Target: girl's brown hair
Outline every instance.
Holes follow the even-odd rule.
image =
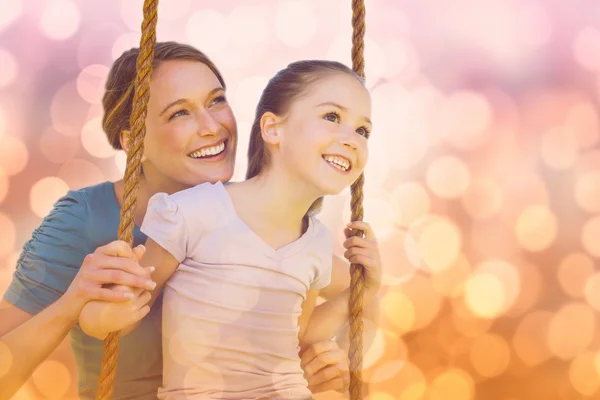
[[[330,75],[343,73],[354,77],[364,85],[364,80],[348,67],[341,63],[333,61],[315,60],[306,60],[292,63],[275,75],[268,83],[261,96],[256,110],[255,119],[252,125],[248,153],[248,164],[246,179],[254,178],[270,165],[270,153],[262,138],[260,124],[261,117],[267,112],[280,116],[287,114],[293,102],[307,93],[316,82]],[[315,214],[320,210],[323,198],[319,198],[310,207],[309,214]]]

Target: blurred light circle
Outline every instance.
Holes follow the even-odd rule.
[[[572,106],[569,110],[566,119],[565,126],[573,132],[577,140],[580,149],[587,149],[597,144],[600,138],[600,130],[597,112],[594,105],[589,102],[580,102]]]
[[[69,0],[48,0],[42,12],[40,24],[42,31],[48,38],[56,40],[63,40],[72,36],[78,29],[80,22],[80,16],[79,11],[75,3]]]
[[[89,161],[80,159],[71,159],[63,164],[57,174],[57,177],[63,180],[68,185],[71,190],[77,190],[97,183],[103,182],[105,178],[100,168]]]
[[[2,239],[0,242],[0,257],[4,257],[11,253],[14,249],[16,242],[16,233],[17,235],[16,227],[14,223],[9,216],[3,213],[0,213],[0,232],[2,232]]]
[[[89,120],[83,128],[81,136],[82,144],[86,151],[91,155],[98,158],[108,158],[114,155],[116,151],[110,144],[102,128],[102,122],[101,118],[94,118]]]
[[[103,65],[95,64],[96,65],[91,65],[83,69],[80,73],[77,79],[77,88],[80,95],[83,99],[92,104],[101,104],[102,98],[104,94],[104,87],[107,76],[108,76],[109,68]]]
[[[139,46],[141,38],[140,37],[140,33],[134,32],[127,32],[120,35],[114,42],[112,48],[112,57],[113,61],[120,57],[124,52]]]
[[[600,169],[596,170],[589,170],[577,177],[575,183],[575,199],[579,207],[587,212],[594,213],[600,211],[600,192]]]
[[[17,77],[19,68],[16,59],[7,51],[3,49],[0,49],[0,89],[5,87],[13,83]]]
[[[10,185],[9,179],[7,175],[1,167],[0,168],[0,204],[3,202],[6,197],[7,196]]]
[[[9,176],[17,175],[24,170],[29,160],[29,153],[25,144],[22,140],[12,136],[6,136],[2,138],[0,149],[0,168],[3,169],[5,174]]]
[[[597,238],[600,237],[600,216],[596,216],[587,220],[584,224],[582,229],[581,238],[582,244],[584,249],[592,256],[596,258],[600,258],[600,246],[598,246],[598,242]]]
[[[186,26],[186,32],[189,44],[201,49],[205,53],[210,55],[221,51],[226,50],[229,40],[229,34],[227,29],[222,29],[227,26],[227,18],[219,12],[208,8],[204,8],[195,12],[188,18]]]
[[[587,70],[595,71],[600,69],[600,30],[591,26],[587,26],[582,29],[577,36],[573,44],[573,49],[574,57],[581,67]]]
[[[425,216],[430,210],[431,206],[431,200],[425,188],[419,182],[404,182],[395,188],[390,196],[390,200],[394,213],[394,222],[401,227],[408,227],[420,218]]]
[[[470,359],[476,371],[482,376],[488,378],[499,376],[507,369],[510,361],[510,348],[502,336],[495,334],[486,333],[476,337],[470,350]]]
[[[578,156],[579,144],[575,135],[571,130],[563,127],[551,129],[542,136],[541,145],[541,156],[545,163],[551,168],[558,170],[565,170],[570,168],[575,162]]]
[[[426,182],[431,191],[440,198],[451,199],[459,197],[468,189],[470,181],[470,174],[469,169],[465,162],[458,158],[453,156],[442,156],[431,163],[426,172]]]
[[[573,359],[569,366],[568,373],[569,379],[576,391],[585,396],[592,396],[597,393],[597,392],[600,387],[600,381],[595,361],[596,359],[596,353],[589,351],[584,351]]]
[[[479,220],[487,219],[498,213],[501,210],[503,202],[503,195],[499,186],[490,179],[484,178],[478,178],[471,181],[468,188],[461,198],[461,202],[465,211],[474,219]]]
[[[305,2],[297,1],[286,1],[280,2],[275,12],[275,33],[279,40],[285,45],[294,48],[305,46],[311,42],[315,36],[317,29],[316,17],[310,5]]]
[[[63,163],[72,158],[73,158],[81,146],[78,138],[70,136],[66,136],[58,132],[51,127],[42,133],[39,145],[39,149],[46,159],[54,163]]]
[[[2,31],[5,27],[9,26],[12,22],[19,18],[23,11],[23,0],[12,0],[0,2],[0,31]]]
[[[430,400],[470,400],[474,399],[475,387],[472,377],[466,371],[456,368],[450,368],[436,376],[431,383],[428,393]]]
[[[526,315],[519,321],[512,340],[512,344],[516,354],[528,367],[534,367],[546,361],[551,357],[551,353],[546,341],[539,339],[546,336],[552,320],[553,314],[549,311],[535,311]]]
[[[593,340],[596,330],[596,316],[594,310],[587,304],[580,302],[571,302],[563,305],[551,319],[546,339],[548,345],[554,356],[562,360],[569,360],[573,358],[588,347]]]
[[[519,216],[514,229],[518,240],[522,247],[529,251],[535,252],[547,249],[556,239],[558,227],[557,226],[557,219],[553,212],[545,205],[531,205],[524,210]]]
[[[53,126],[57,131],[65,135],[72,136],[78,136],[86,121],[89,108],[89,103],[85,102],[79,94],[76,81],[70,81],[62,86],[54,95],[52,101],[50,110]]]
[[[57,400],[66,398],[72,379],[69,369],[61,362],[54,360],[46,360],[32,373],[32,381],[42,394],[44,392],[44,397],[49,400]]]
[[[56,201],[67,193],[69,189],[68,185],[61,179],[54,177],[47,177],[41,179],[31,187],[29,199],[31,208],[35,215],[42,218],[46,216],[52,209]]]
[[[571,253],[564,258],[559,264],[557,272],[558,281],[563,291],[570,296],[577,298],[580,298],[584,296],[585,285],[594,272],[595,269],[593,260],[587,255],[580,253]]]

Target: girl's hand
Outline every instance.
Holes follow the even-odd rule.
[[[83,331],[87,334],[102,340],[111,332],[120,331],[133,325],[143,318],[151,310],[147,304],[151,297],[150,292],[137,290],[135,294],[137,295],[134,299],[124,302],[115,302],[93,301],[87,303],[80,314],[79,323]]]
[[[347,238],[342,245],[346,248],[344,256],[350,262],[356,264],[360,264],[364,267],[365,275],[365,288],[377,293],[381,285],[382,275],[382,269],[378,243],[370,225],[362,221],[356,221],[348,224],[344,232]],[[351,235],[357,230],[363,231],[363,237]]]

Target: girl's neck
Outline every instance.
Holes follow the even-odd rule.
[[[270,226],[276,226],[291,231],[299,229],[308,210],[312,204],[319,196],[314,189],[297,179],[293,179],[280,168],[270,168],[258,176],[246,181],[233,185],[228,190],[236,208],[239,212],[248,215],[254,215]]]

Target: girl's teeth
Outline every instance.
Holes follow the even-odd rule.
[[[329,163],[334,166],[343,171],[347,171],[349,169],[350,165],[349,161],[343,158],[335,156],[325,156],[324,159]]]

